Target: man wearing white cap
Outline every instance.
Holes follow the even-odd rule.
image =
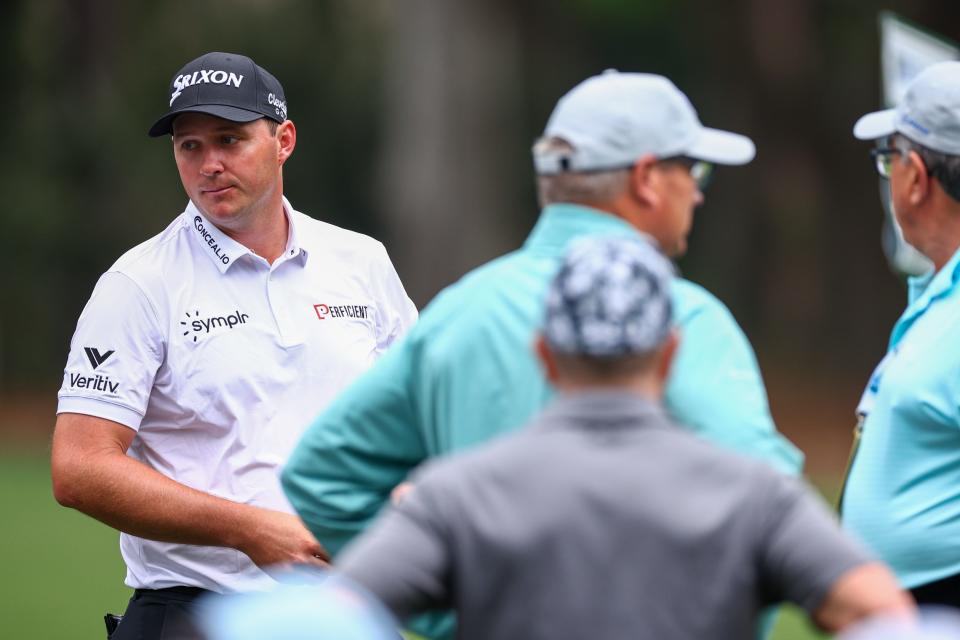
[[[786,600],[799,604],[825,630],[836,631],[865,616],[878,612],[903,614],[913,608],[890,572],[841,531],[832,513],[801,484],[760,462],[722,450],[671,422],[660,402],[678,337],[671,329],[671,264],[648,243],[634,237],[589,237],[574,242],[548,292],[542,333],[535,344],[547,376],[560,393],[525,429],[467,453],[430,463],[419,473],[409,494],[342,554],[336,568],[378,597],[399,616],[451,604],[459,616],[461,640],[590,638],[743,639],[752,636],[761,607]]]
[[[933,268],[928,274],[908,280],[908,305],[893,329],[887,353],[872,375],[857,410],[861,420],[860,439],[844,491],[842,515],[846,526],[860,535],[892,567],[903,585],[911,590],[919,603],[937,603],[960,606],[960,367],[960,245],[960,62],[941,62],[926,69],[909,84],[900,107],[864,115],[853,128],[856,138],[877,141],[873,154],[879,174],[888,179],[892,206],[906,241],[931,260]]]
[[[334,553],[366,526],[384,504],[393,487],[405,481],[408,473],[425,459],[474,445],[519,427],[548,402],[554,392],[529,347],[541,320],[546,289],[569,242],[578,237],[609,234],[653,240],[671,256],[684,252],[694,208],[702,203],[701,187],[713,162],[742,165],[754,156],[753,143],[743,136],[704,128],[687,98],[666,78],[649,74],[608,72],[583,81],[560,100],[533,152],[544,211],[525,244],[518,250],[482,266],[439,294],[404,340],[324,411],[308,429],[284,470],[282,481],[292,504],[319,540]],[[796,473],[802,461],[799,452],[775,431],[753,351],[727,309],[709,293],[686,280],[676,280],[672,287],[676,323],[685,337],[666,387],[666,405],[676,419],[709,439],[765,461],[780,470]]]

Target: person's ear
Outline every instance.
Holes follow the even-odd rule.
[[[654,209],[660,206],[661,197],[658,187],[660,177],[659,173],[655,171],[656,159],[652,154],[647,154],[638,159],[630,171],[630,194],[646,207]]]
[[[679,331],[675,328],[671,329],[660,350],[657,365],[657,374],[659,379],[665,382],[669,375],[679,346],[680,340]]]
[[[919,154],[912,150],[908,152],[907,159],[908,169],[905,174],[905,178],[907,183],[907,194],[909,203],[915,206],[921,203],[928,196],[931,185],[931,178],[923,161]]]
[[[278,163],[281,167],[292,154],[296,144],[296,130],[292,121],[288,120],[278,125],[277,131],[278,149]]]
[[[535,340],[534,349],[543,369],[545,376],[550,383],[556,386],[558,377],[558,372],[555,359],[542,334],[538,334]]]

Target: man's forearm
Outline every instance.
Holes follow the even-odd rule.
[[[159,541],[235,548],[245,553],[258,565],[298,562],[316,562],[318,558],[325,558],[325,553],[297,516],[230,501],[186,486],[127,456],[125,452],[133,435],[132,431],[119,425],[87,416],[68,415],[59,417],[54,437],[51,465],[55,498],[65,506],[74,508],[112,527],[136,536]]]
[[[58,500],[64,505],[78,510],[114,528],[139,537],[161,541],[202,545],[237,547],[241,543],[238,533],[254,521],[257,508],[233,502],[193,489],[173,480],[120,452],[106,453],[67,463],[61,469],[69,488],[57,494]]]

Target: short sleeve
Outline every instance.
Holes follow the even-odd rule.
[[[874,560],[861,545],[841,529],[835,517],[820,498],[794,478],[767,472],[767,501],[759,507],[762,520],[761,561],[761,576],[768,602],[791,601],[812,614],[819,606],[837,579],[849,570]]]
[[[134,281],[120,272],[108,272],[101,277],[79,319],[71,344],[62,386],[58,394],[58,413],[79,413],[112,420],[137,430],[145,413],[156,373],[164,358],[165,342],[154,307]]]
[[[391,261],[384,246],[378,242],[378,254],[373,266],[371,277],[378,309],[377,338],[377,350],[381,353],[387,349],[415,323],[418,317],[417,308],[409,298]]]

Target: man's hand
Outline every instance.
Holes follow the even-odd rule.
[[[400,504],[413,489],[414,485],[412,482],[406,481],[395,486],[390,495],[391,504],[394,506]]]
[[[886,566],[878,562],[872,562],[851,569],[841,575],[834,583],[821,604],[812,614],[813,621],[824,630],[832,633],[836,633],[867,617],[880,615],[910,619],[916,614],[916,605],[911,595],[900,587],[894,575]]]
[[[243,532],[243,539],[237,544],[236,548],[246,554],[256,564],[262,568],[276,566],[284,566],[298,564],[306,564],[323,567],[329,566],[329,555],[296,515],[271,510],[257,509],[253,525]]]

